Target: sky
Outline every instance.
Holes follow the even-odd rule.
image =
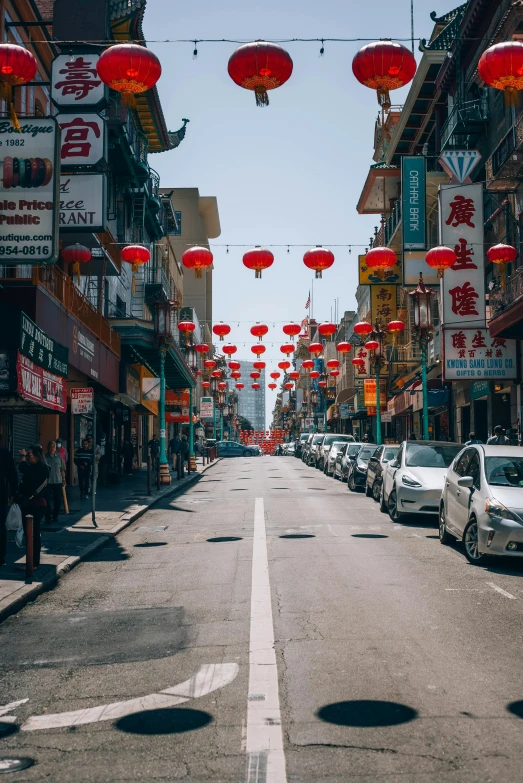
[[[159,43],[166,39],[224,38],[241,41],[331,37],[399,40],[410,38],[410,0],[375,0],[371,3],[340,0],[266,0],[261,4],[246,0],[196,0],[187,4],[171,0],[148,0],[144,22],[144,34],[161,61],[163,72],[158,87],[169,131],[180,128],[182,118],[190,118],[185,139],[176,150],[152,156],[149,163],[160,173],[162,187],[198,187],[202,196],[217,196],[222,236],[210,242],[214,257],[213,288],[213,319],[226,321],[232,328],[229,340],[238,346],[237,359],[252,360],[250,326],[258,320],[271,327],[265,341],[268,373],[285,357],[278,350],[284,339],[281,327],[285,321],[301,321],[307,314],[305,307],[314,274],[303,265],[303,252],[317,244],[332,249],[336,263],[314,283],[314,317],[319,321],[332,319],[337,299],[340,313],[354,308],[357,282],[357,256],[367,245],[380,216],[359,216],[355,208],[372,161],[374,125],[379,110],[375,92],[359,84],[352,74],[351,61],[365,41],[346,43],[326,42],[324,57],[319,56],[320,43],[282,43],[293,59],[294,71],[286,85],[269,93],[270,106],[256,108],[254,94],[235,85],[227,73],[227,61],[239,43],[198,43],[198,57],[193,58],[194,43]],[[455,0],[414,0],[415,39],[430,37],[433,27],[430,11],[441,15],[460,3]],[[276,261],[260,280],[242,265],[243,252],[256,245],[272,246]],[[275,400],[275,393],[267,391],[267,428]],[[408,87],[392,93],[393,104],[404,102]],[[351,251],[336,245],[354,245]],[[416,59],[421,56],[415,41]]]

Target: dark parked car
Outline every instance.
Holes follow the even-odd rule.
[[[301,458],[304,463],[308,464],[308,460],[310,448],[310,446],[315,435],[315,433],[310,433],[304,443],[302,447],[302,453]]]
[[[359,451],[364,444],[358,442],[347,444],[347,448],[338,454],[334,467],[334,478],[340,478],[342,482],[347,480],[350,464],[356,457]]]
[[[366,486],[368,462],[373,455],[376,449],[375,444],[363,444],[357,454],[355,458],[349,465],[347,483],[348,481],[348,489],[353,492],[362,489]]]
[[[309,437],[309,433],[302,433],[299,438],[295,443],[295,449],[294,456],[298,458],[302,458],[302,451],[305,444]]]
[[[245,456],[243,457],[259,456],[261,452],[258,446],[251,446],[232,441],[221,441],[216,444],[218,451],[218,457],[232,457]]]
[[[399,449],[399,444],[386,444],[378,447],[371,458],[368,463],[365,491],[366,496],[372,496],[375,501],[379,503],[380,497],[383,469],[385,465],[395,458]]]

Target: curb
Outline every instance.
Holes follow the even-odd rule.
[[[34,600],[41,594],[53,588],[61,578],[70,572],[77,565],[106,544],[110,539],[115,537],[121,532],[132,524],[157,503],[167,497],[176,496],[184,493],[187,488],[198,482],[200,478],[208,469],[221,460],[218,458],[201,468],[197,473],[193,473],[182,487],[174,486],[164,490],[162,494],[152,497],[151,501],[137,508],[130,516],[126,517],[109,531],[104,533],[77,554],[66,559],[58,565],[54,574],[49,576],[39,583],[25,586],[20,589],[15,597],[9,597],[0,601],[0,623],[23,608],[28,603]]]

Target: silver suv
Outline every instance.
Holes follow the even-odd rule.
[[[318,466],[319,450],[322,442],[325,437],[324,434],[316,434],[312,439],[309,447],[307,459],[307,465],[316,467]]]
[[[328,454],[333,443],[338,441],[343,442],[355,442],[355,438],[351,435],[335,434],[326,434],[319,449],[318,458],[315,466],[321,470],[325,469],[326,462]]]

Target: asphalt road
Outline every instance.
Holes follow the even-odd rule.
[[[523,563],[499,560],[487,568],[469,566],[458,547],[441,547],[434,519],[395,526],[373,501],[291,457],[222,460],[185,494],[154,509],[60,582],[57,588],[0,625],[0,773],[4,757],[29,757],[37,763],[6,778],[18,781],[164,781],[256,783],[378,781],[382,783],[518,783],[522,780],[523,732]]]

